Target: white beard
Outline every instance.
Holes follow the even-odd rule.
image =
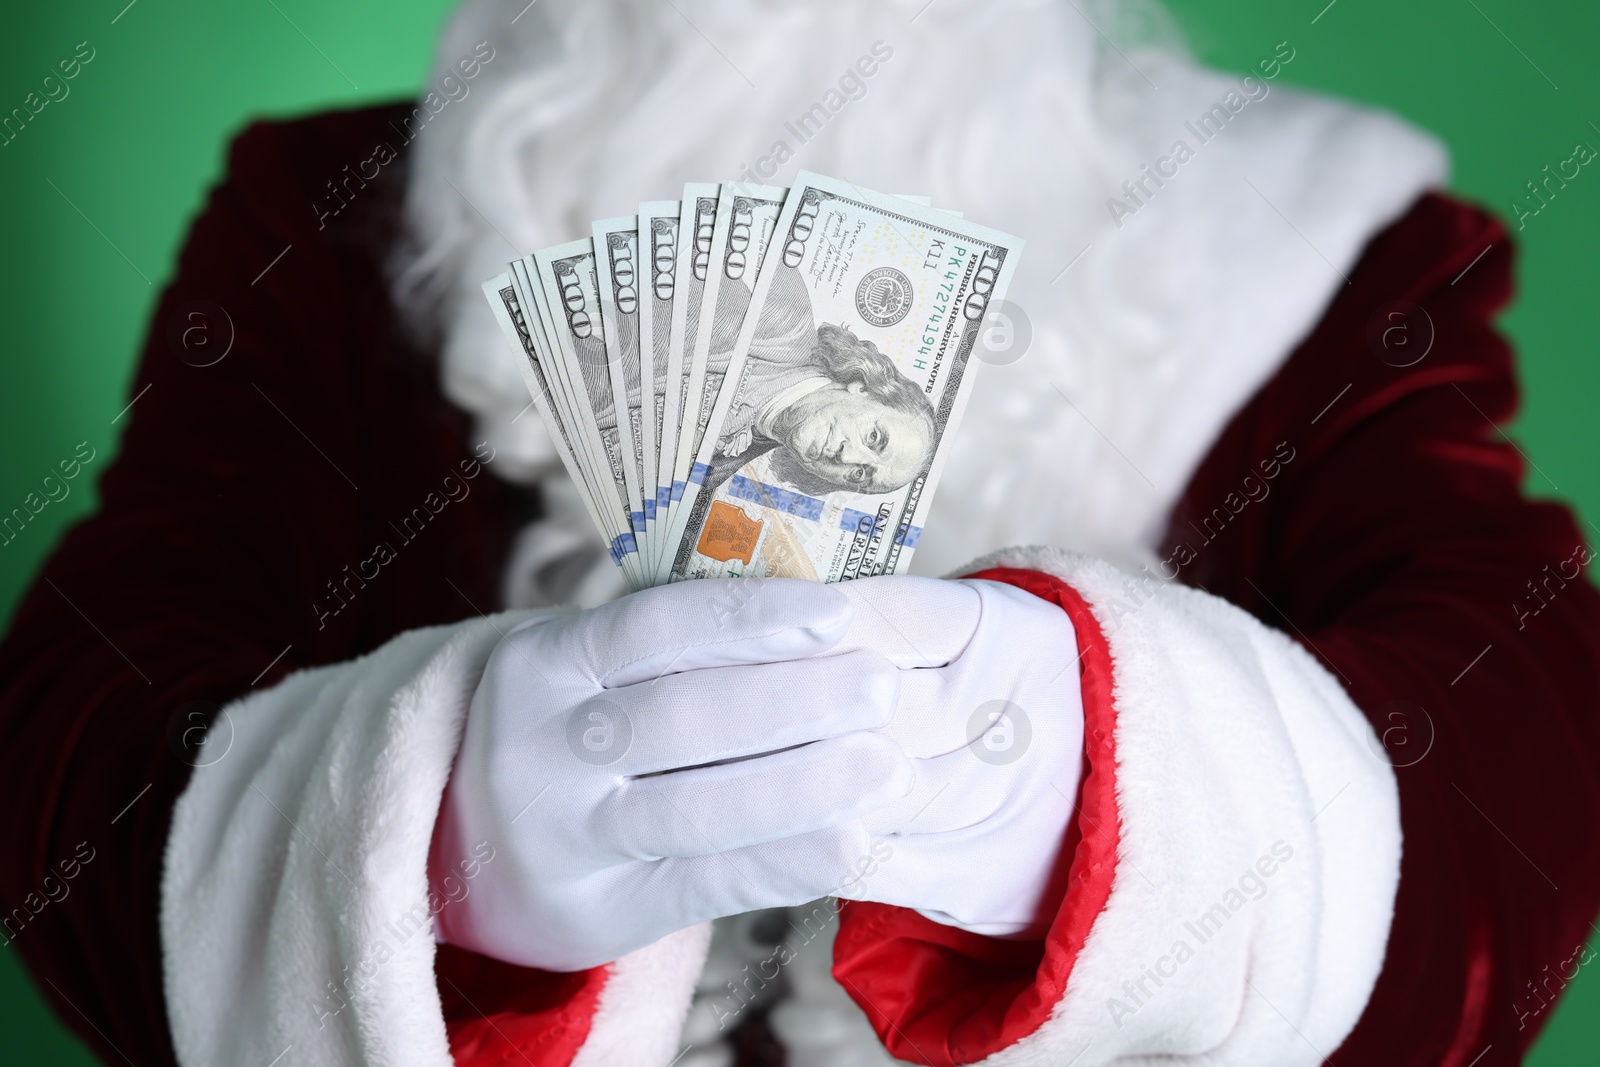
[[[441,73],[483,39],[497,50],[467,99],[443,111],[419,137],[406,207],[412,242],[397,265],[396,303],[442,334],[442,385],[498,450],[497,473],[525,483],[560,475],[545,430],[531,413],[513,352],[500,336],[478,287],[512,257],[586,233],[589,219],[631,213],[641,199],[674,198],[685,181],[746,177],[783,185],[802,167],[889,192],[918,194],[1029,241],[1009,298],[1031,319],[1032,345],[1016,364],[982,369],[917,553],[915,571],[938,574],[1005,544],[1046,543],[1089,551],[1128,565],[1147,560],[1173,503],[1220,429],[1314,323],[1368,238],[1444,175],[1443,152],[1429,139],[1392,119],[1290,91],[1278,81],[1119,228],[1106,201],[1183,136],[1185,123],[1218,102],[1239,80],[1200,70],[1171,43],[1158,10],[1039,0],[764,0],[539,0],[468,0],[447,24],[438,53]],[[880,40],[894,53],[813,139],[802,144],[786,129]],[[781,140],[795,153],[776,173],[748,171]],[[1121,45],[1108,49],[1090,19]]]

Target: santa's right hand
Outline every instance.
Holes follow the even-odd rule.
[[[437,938],[514,964],[563,971],[597,966],[700,921],[762,908],[798,904],[830,893],[870,847],[861,817],[907,794],[913,778],[898,745],[877,733],[894,715],[899,683],[896,669],[873,651],[828,654],[848,629],[853,606],[843,594],[822,584],[790,580],[695,580],[642,591],[593,610],[540,617],[511,629],[491,656],[475,694],[436,830],[430,866],[435,890],[449,900],[466,863],[474,873],[461,898],[438,911]]]

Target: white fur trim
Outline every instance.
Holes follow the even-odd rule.
[[[703,923],[678,932],[618,960],[603,991],[585,1043],[573,1061],[572,1067],[633,1067],[669,1063],[683,1048],[680,1038],[690,1006],[694,984],[706,960],[711,938],[711,923]]]
[[[1149,1063],[1190,1056],[1215,1065],[1316,1065],[1333,1053],[1360,1017],[1381,968],[1398,884],[1401,835],[1397,784],[1371,727],[1331,675],[1295,642],[1216,596],[1149,578],[1143,585],[1105,563],[1050,548],[1003,551],[964,570],[1004,565],[1043,571],[1065,580],[1085,598],[1106,634],[1113,661],[1120,841],[1113,891],[1075,965],[1067,992],[1041,1029],[983,1062],[999,1067]],[[1255,868],[1254,880],[1239,907],[1227,895]],[[1219,903],[1225,909],[1202,931],[1205,942],[1190,927]],[[1264,877],[1255,865],[1281,842],[1272,874]],[[1141,976],[1157,965],[1172,973],[1157,983]],[[1178,964],[1172,951],[1181,940],[1194,954]]]
[[[434,969],[434,934],[429,909],[427,860],[436,817],[473,693],[489,655],[504,632],[532,614],[519,612],[461,624],[406,632],[360,660],[297,673],[220,711],[201,751],[194,777],[175,807],[165,860],[161,924],[169,1020],[179,1061],[187,1067],[261,1067],[292,1048],[295,1062],[341,1067],[451,1067],[450,1055]],[[709,940],[711,926],[702,923],[614,962],[575,1067],[631,1067],[672,1060]]]
[[[294,674],[269,690],[239,700],[220,712],[199,755],[199,766],[176,806],[167,844],[161,913],[166,1000],[178,1060],[185,1065],[260,1067],[292,1048],[293,1062],[443,1067],[452,1064],[434,973],[434,942],[428,906],[427,860],[432,831],[472,693],[498,635],[494,619],[407,632],[360,660]],[[346,975],[366,978],[344,986]]]
[[[1077,962],[1067,993],[1040,1030],[984,1062],[995,1065],[1141,1063],[1156,1056],[1206,1057],[1210,1064],[1315,1064],[1336,1048],[1361,1014],[1381,966],[1398,881],[1400,829],[1395,779],[1368,724],[1328,674],[1297,644],[1216,597],[1171,584],[1144,587],[1103,562],[1046,548],[1006,552],[973,565],[1026,567],[1057,575],[1082,593],[1105,630],[1114,662],[1121,844],[1113,892]],[[178,802],[168,843],[161,920],[169,1016],[180,1063],[260,1066],[291,1048],[308,1063],[447,1067],[451,1063],[434,975],[426,864],[432,830],[472,691],[500,632],[526,615],[514,615],[403,634],[362,660],[300,673],[224,709],[202,750],[193,781]],[[709,927],[701,924],[616,962],[574,1067],[667,1065],[682,1048],[679,1035],[708,946]],[[1230,910],[1227,894],[1280,841],[1293,856],[1259,881],[1265,893]],[[1181,940],[1196,954],[1136,1001],[1126,990]],[[1204,944],[1185,927],[1220,902],[1227,913]],[[341,987],[347,973],[367,979]]]

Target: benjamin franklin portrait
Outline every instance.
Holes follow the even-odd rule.
[[[840,491],[867,494],[888,493],[908,483],[926,466],[936,442],[932,409],[921,388],[900,373],[891,359],[845,324],[815,324],[808,292],[797,270],[781,266],[776,272],[714,452],[704,488],[712,491],[750,461],[768,453],[775,477],[791,489],[817,497]],[[750,291],[740,284],[723,288],[734,299],[750,300]],[[716,338],[713,345],[725,362],[732,338]]]

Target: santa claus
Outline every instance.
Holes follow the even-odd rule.
[[[1568,510],[1522,496],[1522,457],[1498,429],[1518,400],[1510,352],[1491,322],[1511,294],[1512,247],[1497,220],[1439,193],[1446,162],[1437,142],[1391,116],[1289,89],[1276,79],[1296,44],[1271,41],[1244,77],[1201,70],[1145,19],[1104,7],[1038,0],[718,2],[468,0],[447,25],[425,99],[249,127],[187,242],[131,389],[140,396],[97,514],[70,531],[21,607],[0,654],[6,929],[58,1012],[109,1062],[233,1065],[1106,1064],[1110,1063],[1495,1065],[1519,1062],[1578,965],[1600,895],[1600,601],[1580,573],[1590,556]],[[783,580],[685,582],[628,596],[555,457],[478,287],[509,259],[701,178],[740,173],[780,183],[801,166],[957,209],[1030,242],[1006,312],[1016,342],[982,373],[916,558],[919,574],[827,586]],[[224,358],[183,358],[191,320],[231,331]]]

